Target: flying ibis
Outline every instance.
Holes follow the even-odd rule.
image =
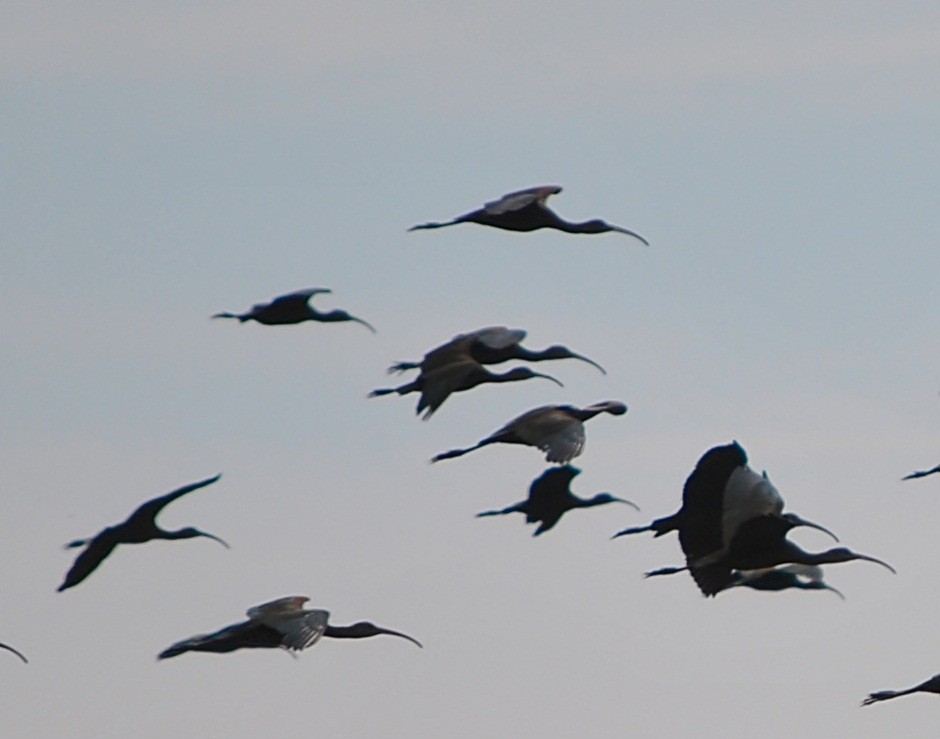
[[[586,508],[613,502],[621,502],[640,510],[635,504],[606,492],[600,493],[588,499],[581,498],[572,494],[570,490],[570,482],[582,471],[570,465],[560,467],[550,468],[531,483],[527,499],[506,508],[478,513],[477,517],[503,515],[515,512],[523,513],[526,517],[526,523],[530,524],[538,522],[540,524],[532,535],[537,536],[553,528],[567,511],[579,508]]]
[[[483,207],[445,222],[431,222],[412,226],[409,231],[440,228],[461,223],[475,223],[511,231],[528,232],[543,228],[548,228],[575,234],[595,234],[611,232],[618,232],[632,236],[648,246],[649,242],[636,232],[595,219],[579,223],[569,222],[562,219],[547,206],[546,201],[550,196],[562,192],[562,187],[555,185],[534,187],[506,194],[499,199],[485,203]]]
[[[865,699],[861,703],[862,706],[870,705],[874,703],[918,692],[931,693],[940,695],[940,673],[912,688],[896,691],[880,691],[872,693]]]
[[[817,566],[789,564],[757,570],[732,570],[730,577],[730,583],[721,589],[725,590],[735,587],[745,587],[760,591],[780,591],[788,589],[817,590],[829,590],[844,600],[843,593],[824,582],[822,568]],[[644,578],[674,574],[688,570],[688,567],[665,567],[645,573]]]
[[[521,345],[527,334],[523,329],[511,329],[504,326],[491,326],[455,336],[449,341],[431,350],[418,362],[399,362],[388,368],[389,374],[398,373],[413,369],[419,369],[425,373],[440,366],[449,364],[459,358],[469,357],[481,364],[495,364],[511,360],[520,360],[534,362],[569,358],[576,359],[589,363],[606,375],[606,370],[594,360],[577,353],[562,345],[553,345],[541,350],[531,350]]]
[[[347,626],[332,626],[328,624],[329,612],[321,609],[306,610],[302,606],[310,599],[304,596],[288,596],[250,608],[246,613],[248,620],[225,627],[213,633],[198,635],[173,644],[158,655],[158,659],[166,659],[191,651],[225,653],[245,648],[281,648],[291,652],[301,651],[315,644],[321,637],[342,638],[364,638],[385,634],[403,638],[421,647],[421,643],[406,634],[377,626],[369,622],[360,622]]]
[[[67,544],[66,548],[85,547],[66,575],[64,581],[58,588],[60,592],[79,584],[89,576],[111,553],[120,544],[137,544],[159,539],[172,540],[205,537],[218,542],[227,548],[228,544],[215,535],[190,527],[174,531],[163,530],[156,523],[156,517],[168,504],[187,494],[216,482],[222,475],[217,475],[209,479],[187,485],[169,493],[146,502],[138,507],[123,523],[106,528],[90,539],[75,540]]]
[[[421,395],[416,407],[416,414],[424,413],[422,417],[425,421],[439,408],[452,393],[468,390],[482,384],[491,383],[503,383],[538,378],[548,379],[563,387],[562,383],[552,376],[536,372],[527,367],[517,367],[501,374],[491,372],[478,362],[470,358],[464,358],[435,368],[427,372],[423,370],[417,379],[396,388],[382,388],[373,390],[368,397],[376,397],[395,393],[403,395],[420,391]]]
[[[250,310],[242,314],[236,314],[228,312],[221,312],[213,315],[212,318],[221,318],[236,319],[242,323],[253,320],[264,325],[279,325],[296,324],[308,321],[314,321],[326,323],[352,321],[363,325],[375,334],[375,329],[371,324],[342,310],[336,310],[321,312],[313,308],[308,301],[314,295],[331,293],[331,289],[321,288],[311,288],[297,291],[274,298],[271,302],[255,304]]]
[[[434,462],[458,457],[487,445],[498,443],[521,444],[535,447],[545,452],[547,461],[564,465],[582,453],[585,442],[584,422],[601,413],[624,415],[628,407],[620,401],[601,401],[585,408],[579,408],[568,405],[552,405],[535,408],[517,417],[492,434],[468,448],[455,449],[437,454],[430,461]]]

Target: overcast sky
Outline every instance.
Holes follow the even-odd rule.
[[[940,671],[936,586],[940,477],[901,482],[903,474],[940,463],[940,249],[940,9],[912,3],[388,3],[6,3],[0,34],[2,181],[2,512],[0,528],[0,639],[27,653],[29,666],[0,652],[0,734],[13,737],[434,737],[795,736],[853,739],[936,736],[940,700],[920,695],[864,709],[857,706],[869,691],[910,686]],[[844,593],[731,591],[705,600],[687,575],[644,581],[644,570],[683,563],[676,536],[608,538],[677,509],[684,480],[704,450],[737,439],[797,512],[834,530],[848,547],[890,561],[898,575],[864,562],[829,567],[826,579]],[[459,332],[497,324],[527,329],[529,347],[563,343],[605,365],[608,376],[576,360],[539,365],[566,386],[535,380],[455,394],[428,423],[414,417],[415,396],[366,399],[392,361],[414,359]],[[499,445],[431,466],[433,453],[473,443],[527,409],[549,403],[587,404],[622,399],[630,412],[591,420],[573,491],[585,497],[606,490],[640,504],[575,511],[536,540],[519,515],[475,520],[474,513],[518,502],[547,463],[534,449]],[[421,639],[424,650],[390,637],[351,642],[324,640],[294,660],[278,650],[184,655],[158,664],[154,655],[173,642],[241,620],[250,605],[304,593],[338,625],[366,619]],[[166,508],[164,527],[199,526],[229,541],[231,552],[206,539],[121,547],[82,585],[55,593],[75,554],[60,546],[120,521],[142,501],[222,471],[221,481]],[[516,234],[470,225],[408,234],[411,224],[454,217],[514,189],[560,183],[553,207],[571,221],[600,217],[645,235],[651,247],[623,235]],[[352,323],[269,327],[208,319],[304,287],[332,287],[314,305],[345,309],[375,325],[378,335]],[[818,531],[791,537],[810,551],[832,546]]]

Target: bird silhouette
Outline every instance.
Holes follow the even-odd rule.
[[[13,647],[4,643],[0,643],[0,648],[4,649],[12,653],[25,663],[29,663],[28,662],[27,658],[19,651]]]
[[[526,412],[509,422],[497,431],[468,448],[455,449],[437,454],[431,459],[432,463],[461,456],[487,445],[495,443],[506,443],[533,446],[545,452],[547,461],[561,464],[565,464],[582,452],[585,441],[584,422],[601,413],[624,415],[628,407],[620,401],[603,401],[584,408],[567,405],[554,405],[539,407]]]
[[[245,648],[281,648],[293,653],[311,647],[323,636],[334,638],[363,638],[385,634],[401,637],[421,647],[421,643],[406,634],[377,626],[369,622],[360,622],[347,626],[332,626],[328,624],[329,611],[317,609],[306,610],[302,606],[310,599],[304,596],[288,596],[250,608],[247,612],[248,620],[230,625],[210,634],[198,635],[173,644],[158,655],[158,659],[166,659],[190,651],[225,653]]]
[[[546,205],[547,198],[562,191],[560,186],[550,185],[533,187],[503,195],[500,199],[485,203],[484,207],[462,215],[445,222],[430,222],[413,226],[407,230],[434,229],[462,223],[475,223],[512,231],[528,232],[543,228],[549,228],[576,234],[593,234],[611,232],[618,232],[633,236],[648,246],[649,242],[636,232],[595,219],[579,223],[569,222],[562,219]]]
[[[940,465],[935,466],[935,467],[928,470],[918,471],[913,472],[903,477],[902,479],[905,480],[915,479],[925,477],[934,474],[940,473]]]
[[[123,523],[106,528],[91,539],[76,540],[66,544],[66,548],[85,547],[68,572],[58,590],[60,592],[79,584],[89,576],[111,553],[120,544],[130,544],[143,543],[158,539],[171,540],[205,537],[216,541],[229,548],[226,542],[212,534],[190,527],[175,531],[168,531],[160,528],[155,521],[157,515],[169,504],[182,496],[216,482],[222,476],[220,474],[211,478],[182,487],[169,493],[146,502],[138,507]]]
[[[523,329],[510,329],[504,326],[491,326],[467,333],[454,336],[451,340],[431,350],[418,362],[399,362],[389,367],[388,374],[399,373],[413,369],[419,369],[425,373],[454,361],[468,357],[482,364],[496,364],[510,360],[541,361],[570,358],[577,359],[589,363],[606,375],[606,370],[594,360],[574,352],[562,345],[553,345],[541,350],[530,350],[520,345],[527,335]]]
[[[788,532],[798,526],[809,526],[825,532],[834,537],[832,533],[820,526],[804,520],[792,513],[777,514],[771,513],[747,520],[737,530],[726,552],[717,557],[713,556],[695,559],[686,552],[690,572],[705,596],[712,596],[733,584],[732,570],[759,570],[783,564],[817,565],[830,564],[859,560],[876,563],[896,574],[895,569],[882,560],[840,547],[817,553],[807,552],[785,538]]]
[[[321,288],[312,288],[297,291],[274,298],[270,303],[255,304],[248,312],[241,314],[222,312],[213,315],[212,318],[222,318],[235,319],[243,323],[249,320],[253,320],[264,325],[282,325],[302,323],[306,321],[329,322],[339,322],[352,321],[363,325],[375,334],[375,329],[371,324],[342,310],[334,310],[327,312],[319,312],[311,306],[308,301],[314,295],[331,293],[331,289]]]
[[[621,502],[640,510],[634,503],[605,492],[597,494],[589,499],[583,499],[572,494],[569,488],[572,480],[582,471],[570,465],[562,467],[549,468],[531,483],[527,499],[506,508],[478,513],[477,517],[497,516],[517,512],[525,514],[527,524],[540,523],[532,536],[537,536],[553,528],[566,512],[578,508],[586,508],[613,502]]]
[[[548,379],[563,387],[562,383],[552,376],[536,372],[527,367],[516,367],[503,374],[492,373],[479,363],[469,358],[464,358],[422,373],[413,381],[395,388],[382,388],[373,390],[368,397],[376,397],[395,393],[402,395],[420,391],[421,396],[416,407],[416,415],[424,412],[422,419],[427,421],[452,393],[468,390],[482,384],[491,383],[503,383],[538,378]]]
[[[731,572],[730,582],[721,591],[737,587],[745,587],[760,591],[779,591],[789,589],[816,590],[829,590],[844,600],[844,596],[841,592],[824,582],[822,568],[817,565],[807,565],[789,564],[758,570],[735,570]],[[644,573],[647,578],[678,573],[688,571],[688,566],[682,567],[666,567]]]
[[[912,688],[896,691],[880,691],[871,693],[867,698],[862,701],[861,706],[870,705],[874,703],[918,692],[932,693],[940,695],[940,673]]]

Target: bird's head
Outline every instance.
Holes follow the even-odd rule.
[[[839,542],[838,537],[828,529],[820,525],[802,518],[794,513],[784,513],[780,517],[787,522],[791,528],[804,526],[818,530],[830,536],[835,542]]]
[[[528,367],[515,367],[502,377],[507,380],[520,380],[536,378],[542,378],[547,379],[555,383],[560,387],[564,387],[563,383],[556,378],[546,374],[537,372]]]
[[[845,547],[839,547],[823,553],[817,557],[817,561],[822,564],[829,563],[838,563],[858,560],[869,561],[883,566],[894,574],[898,572],[889,564],[879,559],[866,555],[856,553]]]
[[[370,622],[358,622],[348,627],[344,627],[352,634],[362,637],[368,637],[380,635],[390,635],[399,637],[407,640],[422,648],[424,647],[419,641],[408,635],[400,632],[380,627]]]
[[[580,360],[590,364],[606,375],[606,370],[598,363],[587,357],[574,352],[562,345],[553,345],[541,352],[546,359],[562,359],[571,358]]]
[[[634,508],[635,510],[640,511],[640,509],[636,504],[631,501],[624,499],[618,497],[606,492],[602,492],[594,496],[591,500],[593,505],[598,505],[615,502],[618,502],[626,504]]]
[[[174,538],[180,538],[178,539],[203,537],[211,539],[221,544],[226,548],[231,549],[230,545],[222,539],[212,534],[193,527],[188,527],[174,533]]]

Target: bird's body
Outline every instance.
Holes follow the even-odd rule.
[[[649,246],[648,241],[637,233],[621,227],[609,224],[599,219],[576,223],[563,220],[547,206],[546,202],[549,196],[562,192],[561,186],[550,185],[530,188],[506,194],[497,200],[485,203],[482,208],[466,213],[446,222],[431,222],[412,226],[409,231],[440,228],[461,223],[474,223],[511,231],[528,232],[544,228],[556,229],[567,233],[582,234],[593,234],[611,232],[618,232],[632,236]]]
[[[504,383],[536,378],[544,378],[563,386],[556,378],[536,372],[526,367],[516,367],[503,374],[493,373],[471,358],[463,358],[422,373],[417,379],[396,388],[382,388],[371,391],[369,398],[395,393],[405,395],[414,392],[420,392],[421,396],[416,408],[416,415],[424,412],[423,419],[427,420],[445,401],[453,393],[468,390],[482,384],[491,383]]]
[[[538,361],[571,358],[582,360],[594,366],[606,375],[604,368],[596,362],[561,345],[553,345],[543,350],[530,350],[520,345],[527,335],[523,329],[512,329],[502,326],[491,326],[455,336],[449,341],[429,351],[420,362],[398,362],[389,368],[389,373],[397,373],[412,369],[419,369],[424,373],[466,358],[470,358],[481,364],[498,364],[509,360]]]
[[[940,465],[938,465],[933,468],[927,470],[917,471],[911,473],[907,475],[902,478],[904,480],[916,479],[928,476],[934,474],[940,473]]]
[[[817,565],[811,565],[788,564],[767,569],[755,570],[736,570],[732,572],[733,583],[730,587],[745,587],[755,590],[776,592],[788,589],[815,590],[828,590],[844,600],[842,593],[824,581],[822,568]]]
[[[190,527],[175,531],[168,531],[159,527],[156,522],[156,516],[170,503],[182,496],[216,482],[222,475],[217,475],[212,478],[188,485],[146,502],[138,507],[123,523],[103,529],[94,538],[72,541],[65,548],[85,547],[84,551],[78,556],[59,588],[60,592],[78,584],[88,577],[111,553],[120,544],[130,544],[143,543],[157,539],[173,540],[200,537],[210,538],[228,547],[224,541],[213,535]]]
[[[0,643],[0,648],[4,649],[16,655],[19,659],[25,663],[29,663],[28,662],[27,658],[19,651],[13,647],[4,643]]]
[[[300,651],[313,645],[323,636],[334,638],[362,638],[384,634],[398,636],[421,646],[419,642],[408,635],[376,626],[368,622],[361,622],[348,626],[329,626],[329,612],[321,609],[306,610],[302,606],[310,599],[304,596],[289,596],[250,608],[247,612],[248,620],[225,627],[213,633],[198,635],[173,644],[158,655],[158,659],[165,659],[191,651],[225,653],[247,648],[280,648],[293,652]]]
[[[918,692],[931,693],[940,695],[940,673],[912,688],[896,691],[880,691],[872,693],[862,701],[861,706],[870,705],[874,703]]]
[[[512,420],[497,431],[470,447],[452,450],[435,455],[431,461],[435,462],[460,456],[492,443],[506,443],[533,446],[545,452],[547,461],[565,465],[582,452],[585,441],[584,422],[601,413],[609,413],[613,415],[622,415],[627,412],[627,406],[619,401],[603,401],[584,408],[567,405],[545,406],[533,409]]]
[[[587,500],[571,494],[570,483],[582,471],[570,465],[560,467],[548,469],[530,485],[528,498],[507,508],[479,513],[477,517],[501,515],[516,512],[524,513],[528,524],[539,522],[538,528],[534,531],[533,536],[537,536],[554,527],[565,512],[578,508],[585,508],[612,502],[622,502],[639,509],[632,502],[613,496],[609,493],[600,493]]]
[[[335,310],[327,312],[321,312],[313,308],[308,301],[314,295],[331,293],[331,289],[321,288],[311,288],[297,291],[274,298],[271,302],[255,304],[248,312],[241,314],[226,312],[217,313],[211,317],[235,319],[242,323],[252,320],[264,325],[288,325],[301,323],[306,321],[327,322],[339,322],[352,321],[363,325],[375,334],[375,329],[371,324],[342,310]]]

